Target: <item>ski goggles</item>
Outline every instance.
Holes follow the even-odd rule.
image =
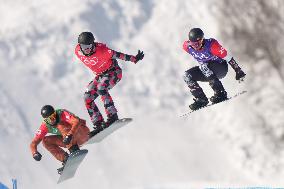
[[[91,49],[92,48],[93,44],[86,44],[88,45],[84,44],[80,44],[81,49],[84,51],[88,49]]]
[[[199,48],[201,45],[203,41],[203,37],[202,39],[200,39],[197,41],[189,41],[189,45],[193,47],[194,48]]]
[[[48,123],[46,124],[51,124],[55,122],[56,118],[56,112],[52,113],[51,115],[46,118],[44,118],[44,122]]]

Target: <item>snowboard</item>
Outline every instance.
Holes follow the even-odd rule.
[[[58,184],[66,180],[70,179],[75,176],[76,171],[81,163],[84,159],[88,152],[88,150],[84,149],[73,152],[73,153],[70,154],[65,165],[63,170],[61,174],[57,183]]]
[[[232,96],[227,98],[227,99],[221,102],[217,103],[214,104],[210,103],[207,105],[199,109],[195,110],[190,110],[190,111],[185,113],[181,115],[180,116],[180,117],[184,117],[187,116],[192,113],[199,110],[203,109],[207,107],[209,107],[213,105],[219,104],[220,103],[225,102],[229,100],[239,96],[246,93],[248,91],[243,91],[241,92],[240,92]]]
[[[122,118],[124,119],[120,119],[116,121],[108,127],[103,130],[94,136],[90,138],[86,144],[100,143],[98,142],[100,142],[109,135],[118,129],[126,125],[132,121],[132,118]]]

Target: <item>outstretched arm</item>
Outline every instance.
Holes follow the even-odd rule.
[[[130,61],[136,63],[144,58],[144,54],[143,51],[138,50],[138,52],[136,56],[130,55],[123,53],[113,50],[111,51],[113,51],[113,55],[112,58],[115,59],[120,59],[126,61]]]
[[[135,56],[131,55],[130,55],[123,53],[113,50],[113,54],[112,58],[115,59],[122,59],[120,60],[135,62],[136,60]]]

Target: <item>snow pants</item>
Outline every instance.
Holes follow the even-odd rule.
[[[209,72],[214,73],[208,77],[205,76],[204,72],[208,70],[201,70],[205,68],[198,66],[191,68],[185,72],[184,76],[184,80],[190,89],[190,91],[195,98],[207,98],[202,89],[197,82],[198,81],[205,82],[209,82],[209,84],[215,93],[217,93],[225,90],[220,80],[221,79],[225,77],[228,71],[228,66],[226,61],[212,61],[208,63],[206,69],[210,69],[209,70]]]
[[[118,64],[116,60],[113,60],[114,62],[113,66],[108,70],[104,73],[95,77],[93,81],[92,81],[88,84],[87,89],[84,95],[85,104],[90,117],[93,124],[94,124],[99,121],[103,121],[103,117],[95,102],[95,101],[99,95],[104,105],[104,106],[107,117],[117,113],[117,109],[115,108],[114,103],[110,94],[109,95],[109,90],[112,88],[121,80],[122,76],[122,71]]]
[[[88,141],[89,137],[89,132],[90,132],[89,128],[85,125],[80,125],[73,137],[70,144],[69,145],[65,145],[63,142],[63,137],[59,135],[57,135],[45,136],[42,141],[43,142],[43,146],[58,160],[62,162],[68,155],[62,148],[66,148],[68,149],[72,146],[77,144],[78,145],[80,146],[81,145]]]

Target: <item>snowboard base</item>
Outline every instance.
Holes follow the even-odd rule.
[[[88,152],[88,150],[84,149],[73,152],[73,153],[70,154],[65,165],[63,170],[61,174],[57,183],[58,184],[66,180],[70,179],[75,176],[76,171],[83,160],[87,154]]]
[[[132,121],[132,118],[122,118],[124,119],[120,119],[115,122],[108,127],[103,130],[94,136],[90,138],[86,144],[89,144],[96,143],[100,142],[109,135],[118,129],[126,125]]]

